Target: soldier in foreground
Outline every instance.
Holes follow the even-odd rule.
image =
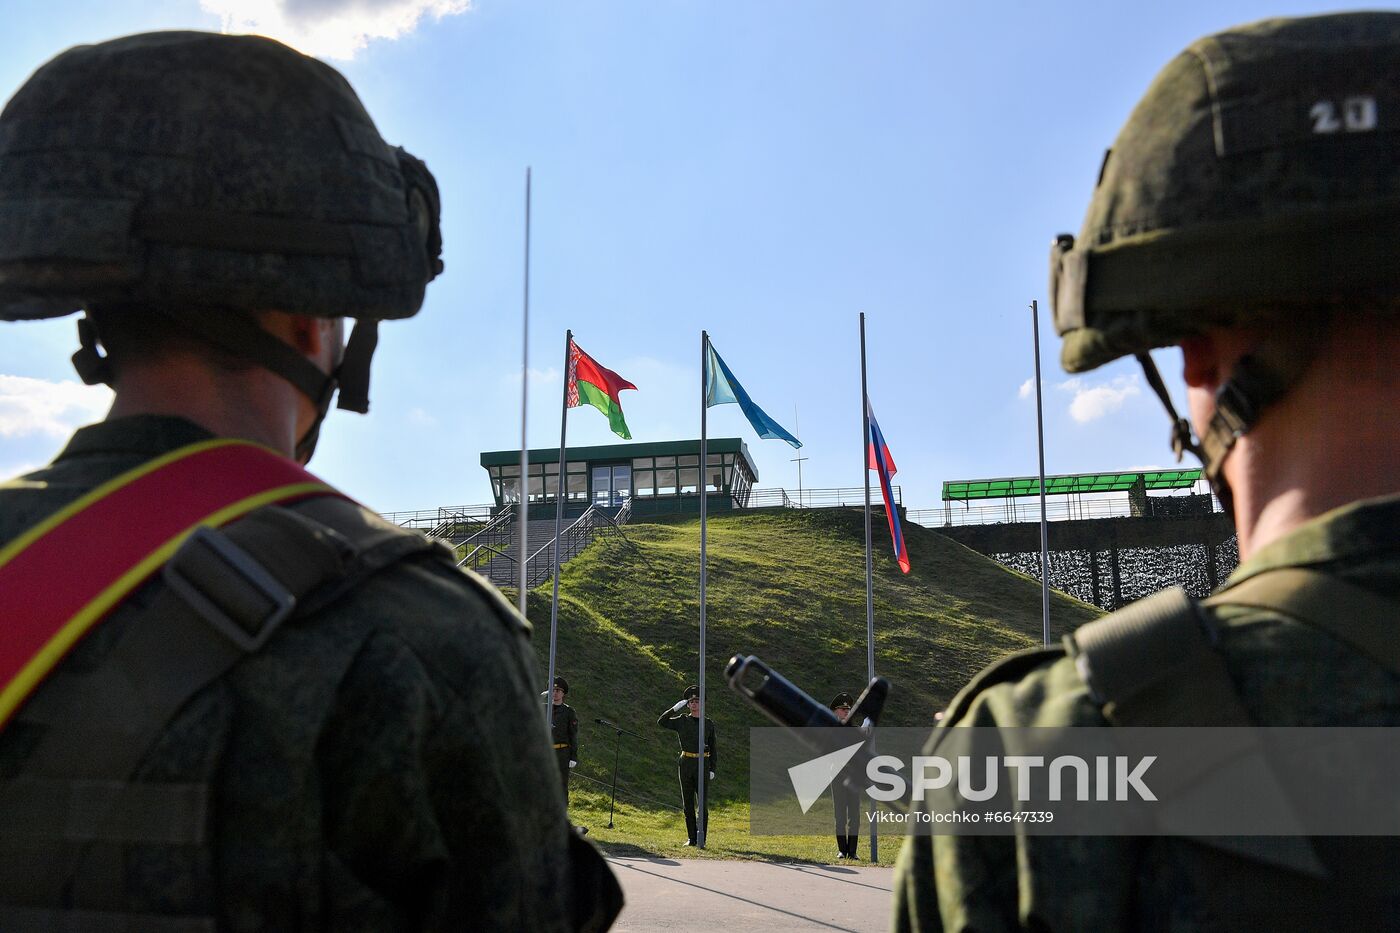
[[[676,732],[680,747],[677,765],[688,837],[687,846],[697,846],[697,822],[699,721],[699,687],[691,684],[684,692],[683,698],[662,713],[656,722],[659,727]],[[717,756],[714,721],[707,718],[705,724],[705,754],[707,777],[712,781],[716,774]],[[708,799],[699,816],[700,832],[708,836]]]
[[[414,315],[441,266],[437,187],[423,163],[384,142],[349,85],[334,69],[265,38],[168,31],[71,49],[35,72],[0,114],[0,318],[16,320],[86,312],[75,362],[85,381],[112,384],[116,399],[106,421],[79,430],[51,465],[0,488],[0,930],[605,929],[620,909],[620,890],[596,852],[569,830],[542,732],[526,625],[486,583],[457,571],[448,552],[375,516],[303,471],[337,386],[342,407],[364,412],[377,321]],[[342,338],[343,317],[358,321],[347,346]]]
[[[569,688],[567,680],[561,676],[556,676],[551,692],[551,729],[553,749],[560,775],[566,808],[568,803],[570,771],[578,764],[578,719],[575,711],[565,701]]]
[[[1176,445],[1196,451],[1237,528],[1242,564],[1218,594],[1199,604],[1172,590],[1079,629],[1062,650],[1022,653],[986,670],[954,700],[930,748],[948,726],[1396,726],[1400,715],[1400,390],[1400,13],[1361,13],[1256,23],[1199,41],[1164,69],[1130,118],[1106,160],[1080,238],[1060,237],[1053,256],[1052,292],[1065,369],[1080,373],[1127,354],[1138,355],[1154,388],[1162,385],[1147,351],[1181,346],[1191,423],[1178,422]],[[1086,838],[1022,834],[1016,837],[914,837],[902,849],[895,890],[896,929],[1185,930],[1394,928],[1400,925],[1400,891],[1393,882],[1400,844],[1389,838]]]

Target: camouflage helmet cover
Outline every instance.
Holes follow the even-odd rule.
[[[1393,310],[1400,305],[1400,264],[1395,258],[1400,209],[1400,13],[1354,13],[1254,23],[1197,41],[1162,70],[1123,128],[1105,161],[1079,239],[1061,235],[1053,249],[1050,288],[1064,367],[1073,373],[1092,369],[1121,356],[1174,344],[1206,327],[1260,324],[1330,307],[1354,306]]]
[[[335,69],[264,37],[161,31],[64,51],[37,71],[0,112],[0,320],[52,317],[95,305],[192,309],[282,310],[294,313],[375,320],[412,316],[422,304],[426,283],[441,270],[437,188],[423,163],[385,143],[347,81]]]

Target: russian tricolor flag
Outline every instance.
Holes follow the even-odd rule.
[[[870,435],[868,450],[868,468],[878,472],[894,549],[901,570],[905,573],[910,572],[911,566],[893,496],[891,477],[896,474],[897,468],[880,429],[872,408],[867,397],[866,404]]]

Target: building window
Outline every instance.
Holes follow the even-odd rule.
[[[606,466],[594,466],[592,470],[593,503],[606,506],[610,495],[611,469]]]
[[[626,464],[613,465],[613,487],[614,493],[612,505],[620,505],[625,500],[631,497],[632,483],[632,473],[631,466]]]
[[[632,496],[632,467],[630,463],[592,466],[592,500],[595,505],[604,506],[618,506]]]
[[[705,471],[707,492],[722,492],[724,479],[723,474],[723,464],[725,455],[717,454],[708,454],[707,459],[707,466]]]
[[[677,495],[677,472],[674,468],[666,469],[657,468],[656,473],[656,495],[661,496]],[[658,460],[667,459],[675,460],[673,458],[657,458]]]
[[[655,474],[651,469],[633,471],[635,495],[639,497],[651,497],[655,495]]]
[[[493,495],[498,505],[503,505],[518,502],[520,498],[519,465],[498,466],[489,468],[489,472]]]
[[[535,503],[556,500],[559,488],[559,463],[534,464],[530,464],[529,491],[529,501]],[[587,464],[570,462],[567,466],[568,480],[568,501],[586,501],[588,496],[587,491]],[[518,467],[504,467],[503,473],[514,473],[517,477],[519,473]],[[503,475],[503,484],[509,482]]]

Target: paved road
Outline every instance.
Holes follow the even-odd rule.
[[[798,930],[884,931],[889,927],[892,874],[891,868],[778,863],[753,861],[687,860],[656,858],[610,857],[609,861],[624,890],[627,903],[614,929],[623,933],[660,930],[735,933]]]

